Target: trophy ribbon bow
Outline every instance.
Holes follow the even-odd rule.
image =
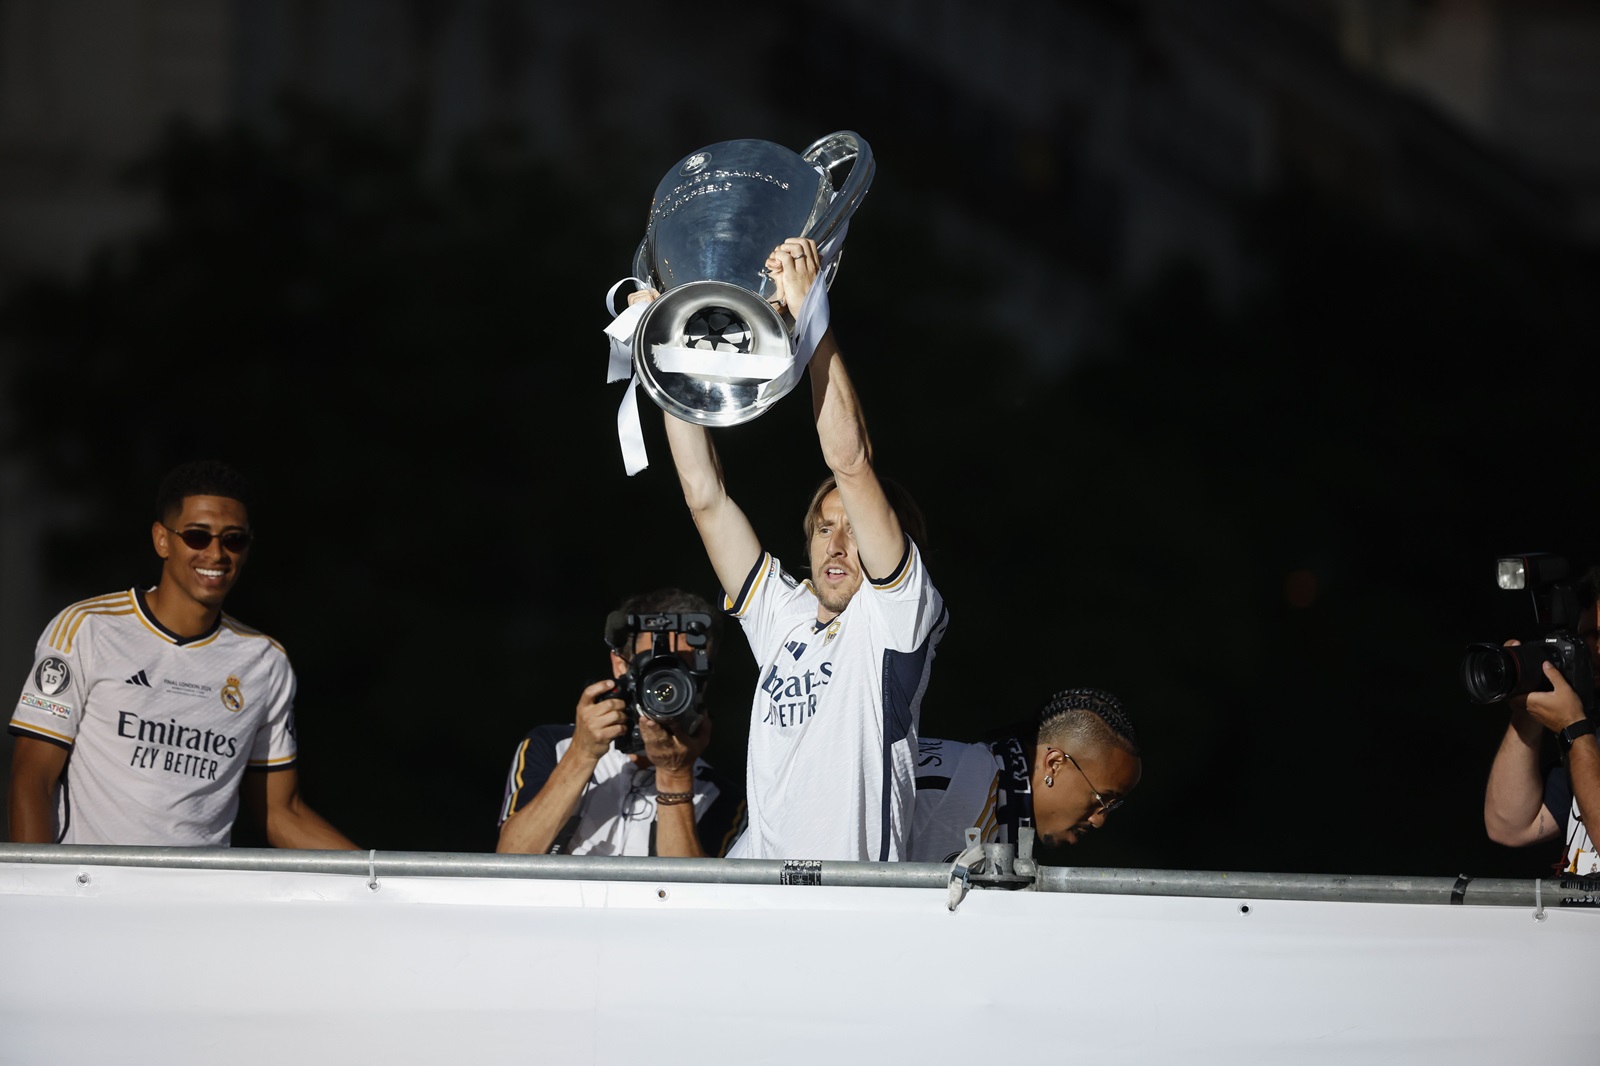
[[[849,224],[845,221],[819,250],[820,270],[795,317],[792,357],[721,352],[656,344],[650,354],[655,366],[664,371],[691,373],[701,377],[771,381],[804,371],[829,325],[830,314],[825,277],[842,246]],[[633,340],[639,321],[649,308],[647,301],[630,305],[620,312],[614,311],[616,295],[625,283],[633,282],[637,291],[648,287],[644,280],[630,276],[619,280],[606,294],[606,308],[615,317],[605,331],[609,341],[608,383],[630,379],[617,415],[618,436],[627,475],[632,477],[649,466],[637,401],[638,374],[634,366]]]

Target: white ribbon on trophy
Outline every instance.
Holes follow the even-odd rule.
[[[820,269],[795,318],[790,356],[759,355],[656,344],[649,355],[657,369],[719,380],[761,381],[764,389],[781,380],[787,389],[805,370],[830,322],[826,280],[849,228],[847,222],[840,225],[819,251]],[[637,388],[640,382],[634,363],[633,343],[638,324],[649,308],[648,300],[628,305],[621,313],[614,310],[617,293],[626,284],[633,281],[636,291],[648,288],[646,280],[630,276],[619,280],[606,294],[606,308],[615,317],[605,331],[609,341],[607,384],[626,379],[630,380],[617,414],[618,436],[627,475],[632,476],[649,467],[638,407]]]

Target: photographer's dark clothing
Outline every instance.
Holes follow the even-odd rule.
[[[574,814],[558,835],[549,853],[581,855],[656,855],[656,772],[653,766],[640,767],[613,747],[599,760]],[[535,798],[572,742],[574,724],[536,726],[518,747],[511,765],[499,819],[500,824]],[[707,856],[723,856],[744,825],[743,804],[738,791],[701,758],[695,763],[695,815],[701,847]]]
[[[1564,849],[1562,871],[1583,874],[1600,873],[1600,857],[1596,856],[1595,846],[1586,827],[1579,816],[1567,768],[1563,766],[1556,766],[1545,776],[1544,805],[1558,824]]]

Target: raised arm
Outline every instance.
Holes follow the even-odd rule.
[[[668,412],[665,421],[668,441],[685,499],[719,582],[729,595],[736,594],[761,557],[761,544],[747,517],[727,494],[720,464],[707,429],[680,419]]]
[[[871,444],[858,398],[840,355],[831,327],[820,340],[809,366],[816,425],[824,461],[833,473],[865,573],[872,578],[886,578],[900,563],[905,553],[902,529],[873,469]],[[787,308],[797,312],[821,270],[816,247],[810,239],[792,238],[783,244],[766,263]]]

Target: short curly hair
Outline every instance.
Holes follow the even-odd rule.
[[[248,482],[233,468],[217,460],[196,460],[179,465],[168,472],[161,481],[157,494],[155,508],[155,519],[160,522],[173,521],[182,509],[184,499],[191,496],[214,496],[232,499],[244,505],[247,514],[251,509],[251,491]]]

